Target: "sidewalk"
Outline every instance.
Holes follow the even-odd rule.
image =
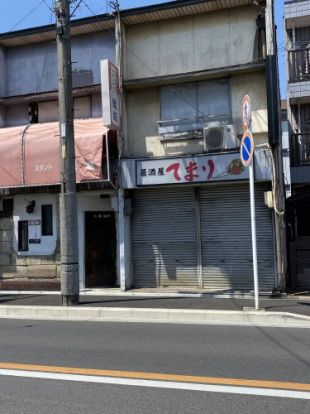
[[[253,308],[255,299],[237,298],[224,298],[208,296],[196,296],[185,297],[181,294],[169,294],[168,298],[158,293],[154,294],[147,293],[140,296],[132,295],[117,296],[114,294],[94,296],[93,292],[89,294],[81,293],[79,305],[69,308],[61,306],[61,297],[59,293],[49,294],[29,294],[25,293],[15,294],[9,294],[2,291],[0,295],[0,318],[58,319],[79,320],[98,320],[129,321],[189,323],[228,323],[286,326],[301,325],[299,326],[310,327],[310,297],[292,297],[284,298],[264,297],[260,298],[260,307],[264,309],[256,312]]]

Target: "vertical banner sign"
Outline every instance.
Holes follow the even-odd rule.
[[[252,240],[253,264],[254,286],[255,306],[255,310],[259,310],[259,292],[258,275],[257,252],[256,226],[255,207],[254,173],[253,166],[254,144],[254,140],[250,130],[251,126],[251,101],[249,95],[244,95],[242,102],[242,110],[241,112],[242,124],[244,131],[240,146],[240,158],[242,163],[244,167],[249,167],[250,191],[251,224]]]
[[[120,102],[119,79],[119,73],[118,68],[114,65],[108,60],[103,60],[100,62],[101,74],[101,83],[102,103],[102,107],[103,123],[106,128],[116,130],[120,129]]]

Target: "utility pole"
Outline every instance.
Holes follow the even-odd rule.
[[[266,47],[267,51],[266,62],[267,104],[268,108],[268,125],[269,141],[274,160],[275,168],[273,180],[274,196],[274,212],[276,244],[277,270],[277,279],[278,289],[283,292],[286,288],[287,261],[286,242],[286,231],[284,211],[285,209],[285,198],[283,168],[282,147],[282,130],[281,125],[280,102],[277,57],[274,17],[274,0],[266,0],[266,7],[265,15],[266,27]]]
[[[70,11],[69,0],[56,0],[55,8],[56,16],[56,34],[58,69],[59,122],[60,132],[61,179],[61,190],[59,202],[60,220],[60,242],[61,264],[61,283],[62,305],[67,306],[78,304],[79,300],[78,246],[78,235],[76,187],[73,115],[72,80],[71,55],[70,22]]]
[[[115,63],[119,71],[119,76],[120,110],[120,127],[117,131],[118,152],[119,162],[119,175],[118,200],[119,206],[118,221],[119,259],[119,268],[120,286],[122,291],[126,290],[130,287],[128,278],[125,267],[126,259],[126,253],[125,246],[126,242],[125,235],[126,228],[125,217],[125,195],[121,178],[121,163],[124,141],[123,133],[124,135],[124,99],[122,83],[123,75],[123,29],[120,14],[119,0],[115,0],[108,3],[112,10],[115,16],[115,32],[116,54]]]

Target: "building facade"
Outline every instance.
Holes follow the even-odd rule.
[[[253,270],[250,215],[249,172],[240,162],[239,147],[242,136],[241,106],[243,95],[250,95],[252,105],[252,131],[256,146],[254,159],[259,281],[261,290],[268,292],[283,288],[283,272],[279,267],[281,249],[278,244],[274,204],[266,201],[273,194],[274,172],[277,168],[270,141],[266,59],[267,51],[264,0],[254,4],[250,0],[220,1],[182,0],[123,11],[115,16],[108,14],[72,22],[73,94],[74,98],[79,247],[79,269],[80,287],[119,287],[122,291],[132,288],[198,288],[210,291],[253,291]],[[0,116],[1,125],[0,134],[1,201],[0,224],[0,283],[2,287],[59,287],[59,146],[57,90],[57,64],[54,27],[46,27],[0,35]],[[103,128],[101,98],[103,85],[100,75],[100,61],[107,59],[120,67],[122,128],[117,132]]]
[[[310,290],[310,221],[308,212],[310,204],[310,76],[310,1],[285,1],[285,24],[287,67],[287,108],[289,143],[291,187],[291,195],[287,200],[288,243],[290,264],[290,287],[295,290]]]
[[[262,291],[271,291],[278,288],[279,282],[276,260],[276,244],[273,210],[265,205],[264,194],[272,189],[271,161],[268,146],[269,139],[266,88],[266,48],[264,4],[254,5],[249,1],[239,2],[237,7],[229,0],[220,3],[209,1],[182,1],[146,8],[137,15],[131,10],[122,14],[124,108],[124,146],[122,152],[122,185],[124,189],[124,230],[127,249],[124,253],[125,287],[146,288],[202,288],[211,291],[251,291],[253,287],[253,269],[250,218],[248,172],[240,163],[239,146],[242,135],[241,104],[243,96],[248,93],[252,102],[252,130],[257,147],[255,159],[256,201],[259,283]]]
[[[0,288],[14,289],[27,288],[60,289],[59,195],[60,187],[60,160],[58,114],[58,83],[55,27],[52,25],[0,35],[0,75],[1,79],[0,122],[1,171],[0,175],[1,199],[0,226]],[[117,153],[116,134],[105,129],[102,122],[100,61],[107,59],[115,63],[114,17],[110,15],[104,15],[99,18],[91,18],[74,21],[71,28],[72,40],[74,114],[78,214],[79,254],[79,269],[80,287],[117,286],[117,194],[115,190]]]

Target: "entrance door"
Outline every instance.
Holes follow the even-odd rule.
[[[86,287],[113,287],[116,283],[116,239],[115,216],[115,212],[85,212],[85,283]]]

